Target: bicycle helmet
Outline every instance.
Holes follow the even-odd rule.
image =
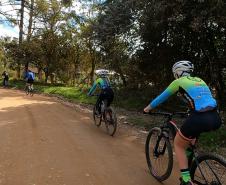
[[[95,71],[95,74],[98,76],[103,77],[107,77],[105,76],[109,75],[109,71],[104,69],[99,69]]]
[[[174,76],[176,79],[181,77],[184,76],[189,75],[193,72],[194,68],[194,66],[190,61],[182,60],[184,61],[179,61],[174,64],[172,68],[172,73],[173,71]]]

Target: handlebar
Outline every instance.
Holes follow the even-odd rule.
[[[143,114],[156,115],[160,115],[168,117],[172,117],[176,115],[178,115],[182,117],[186,117],[190,114],[187,112],[171,112],[173,113],[165,112],[159,112],[161,111],[157,112],[153,112],[149,111],[151,112],[146,113],[148,112],[143,112]]]
[[[92,96],[100,96],[100,94],[92,94],[94,95],[89,95]]]

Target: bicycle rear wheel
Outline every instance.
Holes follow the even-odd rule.
[[[30,88],[30,96],[33,96],[34,94],[34,89],[32,88]]]
[[[95,125],[99,127],[101,124],[102,119],[102,115],[97,114],[96,106],[94,106],[93,111],[93,117]]]
[[[208,153],[207,154],[203,154],[198,156],[196,160],[193,161],[190,172],[193,182],[198,185],[225,185],[226,183],[226,161],[223,157],[216,154],[212,154]],[[198,162],[198,166],[197,164]]]
[[[25,92],[27,96],[29,94],[29,90],[28,86],[25,86]]]
[[[159,127],[155,127],[150,130],[150,131],[147,137],[145,147],[146,158],[148,166],[149,169],[152,176],[156,178],[159,182],[166,180],[170,175],[172,171],[173,165],[173,154],[171,145],[168,138],[163,135],[160,128]]]
[[[105,119],[105,124],[107,132],[110,136],[113,136],[115,134],[117,127],[117,118],[115,112],[110,108],[106,108],[105,113],[104,111]]]

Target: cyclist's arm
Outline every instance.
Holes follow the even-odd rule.
[[[24,73],[24,78],[25,80],[28,76],[28,74],[26,73]]]
[[[155,108],[156,107],[160,104],[167,100],[168,98],[179,90],[178,80],[174,80],[167,88],[165,91],[164,91],[150,103],[151,108]]]
[[[89,91],[88,94],[90,97],[96,89],[97,87],[97,82],[95,81],[93,85]]]
[[[31,73],[31,77],[33,81],[35,78],[34,73]]]

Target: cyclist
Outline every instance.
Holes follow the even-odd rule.
[[[2,74],[3,82],[3,86],[6,87],[8,86],[9,75],[8,74],[5,70]]]
[[[108,78],[109,72],[108,70],[101,69],[97,70],[96,69],[95,73],[97,76],[98,77],[94,83],[91,89],[89,90],[88,95],[89,96],[91,96],[96,89],[98,85],[101,90],[101,92],[97,100],[96,105],[96,110],[98,110],[97,114],[101,115],[101,103],[103,100],[107,100],[107,106],[110,106],[114,98],[114,93],[112,89]]]
[[[26,79],[26,88],[28,85],[28,89],[30,86],[30,90],[33,90],[33,84],[35,77],[34,73],[30,70],[29,70],[26,72],[25,73],[24,79]]]
[[[175,93],[180,93],[181,96],[184,97],[190,108],[191,112],[190,114],[183,124],[176,136],[174,140],[174,146],[176,155],[178,159],[180,170],[181,168],[181,185],[193,185],[188,167],[188,162],[186,154],[186,150],[189,146],[190,143],[195,143],[195,139],[200,135],[200,133],[218,129],[221,124],[221,120],[218,114],[217,109],[217,105],[216,101],[212,96],[211,92],[209,88],[203,80],[197,77],[192,77],[191,74],[194,69],[194,65],[189,61],[178,61],[173,65],[172,70],[174,76],[176,80],[171,83],[164,92],[154,99],[148,106],[144,108],[144,112],[148,112],[163,102],[169,97]]]

